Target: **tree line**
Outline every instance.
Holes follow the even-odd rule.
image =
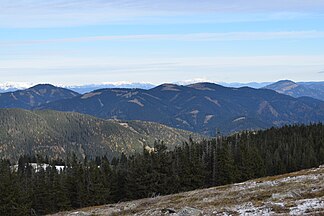
[[[107,157],[79,160],[74,154],[63,160],[52,161],[46,158],[31,156],[24,156],[19,159],[16,170],[8,160],[0,160],[0,215],[40,215],[89,206],[98,205],[174,193],[244,181],[255,178],[285,173],[318,166],[324,163],[324,128],[322,124],[286,126],[279,128],[272,128],[264,131],[250,132],[246,131],[229,136],[219,136],[213,139],[196,142],[190,140],[182,145],[170,150],[161,142],[156,142],[150,151],[143,147],[143,153],[130,156],[122,155],[109,161]],[[32,161],[41,164],[45,162],[51,166],[35,170],[32,165]],[[59,164],[64,165],[64,169],[59,170],[54,166]]]

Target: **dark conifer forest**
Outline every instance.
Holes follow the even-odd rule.
[[[307,126],[303,125],[287,126],[280,128],[273,128],[263,131],[238,133],[227,137],[219,136],[211,140],[207,140],[197,143],[191,140],[172,150],[167,149],[163,142],[156,142],[153,149],[149,152],[143,148],[143,153],[130,156],[122,155],[109,161],[106,157],[79,160],[73,155],[62,160],[52,161],[40,156],[22,156],[15,166],[6,160],[0,160],[0,215],[39,215],[83,207],[156,196],[244,181],[249,179],[280,174],[318,166],[324,163],[324,127],[321,123]],[[51,164],[47,168],[35,170],[30,164],[35,162],[39,164],[46,163]],[[54,165],[64,165],[64,169],[59,171]]]

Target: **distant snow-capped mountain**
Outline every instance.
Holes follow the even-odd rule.
[[[135,83],[123,81],[120,82],[105,82],[97,84],[72,85],[55,85],[60,87],[69,89],[76,92],[81,93],[81,94],[93,91],[98,89],[111,88],[130,88],[130,89],[134,88],[149,89],[154,87],[156,86],[150,83]],[[32,87],[37,84],[23,82],[7,82],[3,83],[0,83],[0,93],[11,92],[18,90],[22,90],[27,89]]]
[[[33,86],[33,83],[21,82],[6,82],[4,83],[0,83],[0,93],[5,92],[9,92],[19,90],[25,89],[29,88]]]
[[[92,84],[80,85],[64,86],[60,86],[66,88],[67,88],[74,91],[79,93],[82,94],[93,91],[98,89],[111,88],[125,88],[132,89],[136,88],[145,89],[150,89],[156,86],[150,83],[142,83],[122,82],[103,82],[105,83],[97,84]]]
[[[57,84],[56,86],[69,89],[73,91],[77,92],[81,94],[87,93],[95,90],[109,88],[125,88],[132,89],[136,88],[143,89],[150,89],[158,86],[151,83],[138,82],[122,81],[116,82],[106,82],[94,84],[81,84],[71,85]],[[216,83],[228,87],[234,87],[236,88],[246,86],[254,88],[260,88],[271,84],[270,82],[256,83],[258,82],[244,83],[235,83],[215,82],[208,80],[204,78],[195,78],[195,79],[172,82],[173,84],[182,85],[187,85],[195,83],[208,82]],[[7,82],[3,83],[0,83],[0,93],[9,92],[26,89],[36,85],[35,83],[21,82]]]
[[[60,84],[56,85],[56,86],[72,90],[81,94],[87,93],[95,90],[109,88],[122,88],[133,89],[137,88],[142,89],[150,89],[158,86],[151,83],[132,82],[124,81],[120,81],[118,82],[106,82],[94,84],[67,85]],[[25,82],[6,82],[4,83],[0,83],[0,93],[11,92],[18,90],[22,90],[27,89],[32,87],[37,84]],[[246,86],[254,88],[260,88],[272,83],[268,82],[269,83],[234,83],[216,82],[212,82],[228,87],[234,87],[236,88]],[[208,80],[204,79],[193,79],[191,80],[187,80],[172,82],[173,84],[182,85],[186,86],[187,85],[195,83],[208,82]]]
[[[237,82],[229,83],[224,82],[220,82],[217,84],[227,87],[231,87],[235,88],[246,87],[257,88],[261,88],[268,85],[273,84],[270,82],[257,82],[241,83]]]

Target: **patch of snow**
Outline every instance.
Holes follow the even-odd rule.
[[[206,124],[215,116],[213,115],[206,115],[205,117],[204,124]]]
[[[205,96],[204,98],[209,101],[213,103],[219,107],[221,107],[220,102],[219,104],[218,100],[210,98],[210,97]]]
[[[238,183],[234,184],[233,191],[240,190],[250,189],[254,188],[258,186],[256,182],[253,181],[251,182]]]
[[[172,84],[164,84],[162,89],[160,90],[165,91],[180,91],[177,87],[176,85]]]
[[[285,204],[281,202],[270,202],[269,204],[276,206],[280,206],[282,208],[286,207],[285,206]]]
[[[33,163],[29,163],[30,166],[37,172],[38,172],[42,169],[46,170],[47,168],[51,166],[52,165],[46,164],[41,164]],[[60,172],[60,171],[64,170],[65,166],[57,165],[55,165],[56,170]],[[18,165],[14,165],[13,168],[13,170],[17,171],[18,169]]]
[[[129,127],[128,123],[124,123],[123,122],[119,123],[119,124],[124,127],[129,128]]]
[[[68,216],[89,216],[92,215],[86,212],[80,211],[76,211],[78,212],[73,212],[68,214]]]
[[[271,211],[271,208],[263,206],[257,207],[252,204],[254,203],[249,202],[243,205],[236,206],[235,209],[238,211],[239,215],[243,215],[256,216],[263,215],[265,216],[272,215],[274,212]]]
[[[126,94],[122,95],[122,97],[127,98],[131,98],[131,97],[136,95],[140,92],[136,91],[134,92],[127,92]]]
[[[241,120],[245,120],[247,118],[245,117],[240,117],[232,121],[234,122],[241,121]]]
[[[297,201],[298,206],[290,208],[290,214],[293,215],[303,215],[309,211],[309,210],[313,210],[311,211],[314,212],[314,210],[320,210],[324,212],[324,200],[319,198],[315,198],[311,199],[305,199]]]
[[[176,120],[181,122],[186,125],[190,126],[190,124],[186,121],[180,118],[176,118]]]
[[[190,114],[195,115],[196,115],[200,112],[198,110],[194,110],[190,112]]]
[[[277,200],[282,200],[288,198],[293,198],[294,196],[295,195],[291,192],[286,193],[286,192],[284,193],[276,193],[272,194],[271,198]]]
[[[197,124],[197,116],[199,112],[198,110],[194,110],[190,112],[189,112],[192,116],[194,123]]]
[[[99,97],[98,100],[100,104],[101,107],[104,107],[104,105]]]
[[[14,99],[14,100],[18,100],[14,94],[12,93],[11,92],[11,97],[15,98]]]
[[[283,183],[292,182],[301,182],[307,180],[316,180],[321,176],[318,174],[306,174],[308,175],[304,175],[296,176],[288,177],[278,180]],[[314,170],[316,170],[315,168]]]
[[[198,216],[203,215],[203,211],[202,210],[190,207],[185,207],[179,211],[176,215],[179,216]]]
[[[120,122],[119,123],[120,125],[130,130],[135,133],[137,133],[139,132],[135,130],[135,129],[128,125],[128,123]]]
[[[98,95],[102,94],[102,92],[89,92],[91,93],[87,93],[82,96],[81,99],[87,99],[92,97]]]
[[[143,104],[136,98],[132,100],[127,101],[130,103],[134,103],[142,107],[144,107],[144,104]]]
[[[146,95],[153,98],[157,100],[160,100],[161,102],[161,99],[150,94],[146,93],[141,93],[144,95]]]

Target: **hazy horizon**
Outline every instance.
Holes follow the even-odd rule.
[[[261,88],[274,83],[281,81],[291,81],[297,83],[324,83],[323,81],[300,81],[300,82],[292,80],[278,80],[274,82],[252,82],[254,81],[248,82],[218,82],[206,80],[197,79],[193,80],[187,80],[171,82],[150,83],[148,82],[129,82],[125,81],[113,82],[89,83],[82,84],[68,85],[46,82],[31,83],[25,82],[0,82],[0,89],[2,93],[17,89],[17,90],[30,88],[37,85],[47,85],[47,84],[74,90],[81,89],[79,90],[91,88],[89,89],[112,88],[137,88],[148,89],[153,88],[157,86],[165,84],[188,85],[198,83],[212,83],[220,85],[227,87],[232,87],[237,88],[245,86],[255,88]]]

